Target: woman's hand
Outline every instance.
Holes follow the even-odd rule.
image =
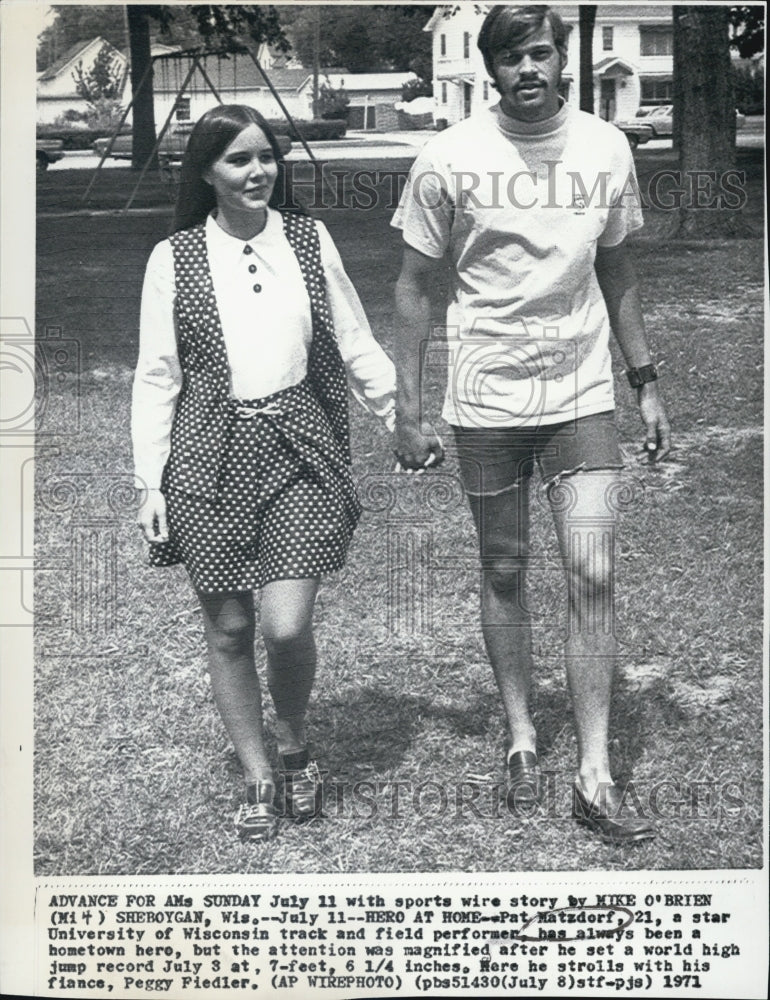
[[[148,489],[137,516],[137,523],[141,528],[146,540],[151,543],[159,543],[168,541],[168,535],[166,517],[166,504],[165,499],[159,489]]]

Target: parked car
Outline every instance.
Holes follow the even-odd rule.
[[[158,156],[162,167],[181,162],[191,132],[194,126],[194,122],[184,122],[166,130],[158,150]],[[109,154],[109,158],[132,160],[132,134],[122,134],[115,137]],[[110,138],[97,138],[92,145],[94,150],[101,158],[109,146]],[[285,135],[278,135],[276,138],[282,153],[288,152],[292,144],[291,140]]]
[[[162,164],[181,159],[185,150],[189,136],[193,126],[193,122],[183,122],[169,128],[164,135],[157,154]],[[93,149],[101,158],[109,147],[109,158],[132,160],[132,134],[118,134],[114,139],[110,149],[110,137],[98,137],[92,145]]]
[[[666,138],[672,136],[673,130],[673,104],[667,104],[652,108],[644,120],[645,124],[649,125],[652,130],[652,138]]]
[[[36,171],[41,172],[47,170],[49,165],[62,159],[64,156],[62,139],[44,139],[38,138],[36,141]]]
[[[640,118],[642,119],[624,120],[617,120],[612,123],[625,134],[631,149],[635,149],[638,145],[650,141],[654,136],[653,130],[647,123],[647,117]]]
[[[653,107],[643,107],[638,110],[634,119],[630,120],[618,120],[613,123],[624,132],[632,148],[653,139],[668,138],[673,135],[673,104],[667,104]],[[745,124],[745,116],[736,108],[736,126],[739,127]]]
[[[667,138],[671,136],[673,131],[673,104],[668,104],[652,107],[639,109],[634,119],[626,120],[617,120],[613,123],[625,133],[631,148],[635,148],[640,144],[648,142],[652,139]]]

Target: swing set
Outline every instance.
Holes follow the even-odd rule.
[[[310,160],[318,167],[318,162],[304,137],[300,133],[290,113],[252,50],[245,46],[235,52],[223,50],[203,52],[199,49],[191,49],[159,54],[152,56],[137,88],[138,94],[153,75],[156,63],[162,68],[164,78],[171,75],[165,71],[173,65],[174,77],[174,99],[151,152],[147,156],[135,185],[123,209],[124,213],[130,209],[151,164],[154,160],[169,128],[173,116],[179,105],[180,99],[188,88],[197,69],[206,86],[219,103],[223,103],[221,96],[222,60],[233,57],[233,76],[232,89],[237,92],[237,55],[246,54],[254,64],[262,79],[272,94],[291,129],[291,133],[299,139]],[[109,156],[135,102],[133,95],[112,133],[86,190],[81,198],[81,203],[87,203],[104,163]],[[219,90],[213,83],[202,61],[202,57],[217,57]],[[190,66],[181,83],[181,61],[190,59]]]

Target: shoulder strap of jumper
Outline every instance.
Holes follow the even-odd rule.
[[[283,211],[282,216],[285,235],[298,261],[310,300],[313,334],[308,365],[308,378],[330,422],[332,430],[348,461],[350,457],[347,381],[344,365],[334,332],[333,322],[326,296],[326,281],[321,256],[319,236],[314,221],[307,216]]]

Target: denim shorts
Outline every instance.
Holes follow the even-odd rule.
[[[461,477],[467,494],[475,496],[493,496],[514,489],[531,476],[536,462],[546,485],[575,472],[621,469],[623,464],[613,410],[560,423],[528,428],[517,427],[471,428],[452,426],[457,449]]]

